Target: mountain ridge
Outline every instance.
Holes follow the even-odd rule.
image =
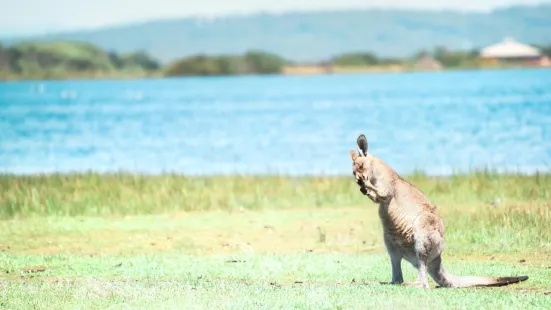
[[[388,9],[298,11],[279,13],[256,13],[227,15],[209,19],[198,17],[172,18],[130,23],[100,28],[0,40],[5,44],[13,44],[24,41],[48,41],[65,40],[89,42],[108,50],[121,53],[142,50],[166,63],[184,57],[199,54],[211,55],[222,54],[240,54],[250,50],[264,50],[298,62],[314,62],[323,60],[342,53],[363,51],[372,52],[383,57],[407,57],[423,49],[429,49],[441,45],[451,49],[475,49],[501,41],[504,37],[511,37],[523,43],[545,45],[551,43],[551,3],[534,6],[520,5],[498,8],[488,12],[440,10]]]

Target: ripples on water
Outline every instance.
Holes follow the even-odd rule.
[[[348,151],[354,147],[357,134],[367,134],[371,152],[388,163],[400,173],[407,174],[417,169],[432,174],[443,174],[487,167],[495,169],[528,172],[551,170],[551,70],[503,70],[499,71],[319,76],[300,77],[266,76],[105,81],[35,81],[0,83],[0,171],[16,173],[61,172],[91,170],[103,172],[121,170],[146,173],[175,172],[189,174],[253,173],[258,174],[350,174],[351,164]]]

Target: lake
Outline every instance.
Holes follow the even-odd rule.
[[[514,70],[458,71],[454,72],[308,76],[200,77],[140,80],[58,81],[0,82],[0,172],[21,174],[84,171],[125,171],[143,173],[173,172],[194,175],[233,174],[351,175],[350,149],[355,149],[355,140],[361,132],[368,137],[370,151],[404,175],[419,170],[435,176],[486,168],[527,173],[550,170],[551,156],[551,70],[521,69]]]

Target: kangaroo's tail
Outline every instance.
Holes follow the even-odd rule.
[[[492,287],[503,286],[524,281],[525,281],[530,277],[526,276],[497,277],[473,276],[451,276],[451,287],[463,288],[472,287]]]
[[[490,287],[503,286],[528,280],[528,276],[495,277],[477,276],[456,276],[448,273],[442,265],[440,257],[429,267],[429,273],[436,283],[440,285],[440,287],[463,288],[474,287]]]

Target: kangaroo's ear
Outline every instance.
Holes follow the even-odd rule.
[[[357,139],[357,147],[360,153],[360,155],[365,157],[367,155],[368,149],[368,144],[366,136],[363,134],[361,134]]]
[[[360,156],[355,152],[357,151],[351,150],[350,149],[350,153],[349,151],[352,161],[354,161]]]

